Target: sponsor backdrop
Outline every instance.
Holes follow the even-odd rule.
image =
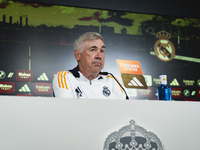
[[[58,71],[71,69],[77,65],[76,61],[73,54],[73,41],[81,34],[88,31],[93,31],[101,33],[105,39],[106,51],[105,66],[103,70],[113,73],[123,85],[122,77],[117,64],[117,59],[133,61],[138,61],[142,69],[143,73],[148,89],[126,88],[128,94],[131,99],[146,99],[153,100],[157,99],[157,88],[160,84],[159,75],[164,74],[168,76],[168,84],[172,89],[172,96],[173,100],[182,101],[200,101],[200,78],[199,74],[200,64],[200,19],[146,14],[117,11],[104,10],[85,8],[34,3],[29,3],[14,1],[8,1],[0,0],[0,7],[0,95],[22,95],[52,97],[52,81],[53,77]]]

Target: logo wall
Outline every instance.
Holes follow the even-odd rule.
[[[161,60],[166,62],[170,61],[174,58],[175,54],[175,48],[173,44],[169,39],[171,38],[170,34],[163,30],[157,33],[157,37],[159,38],[156,42],[154,46],[154,51],[156,56]]]
[[[16,81],[33,81],[33,71],[29,70],[16,70]]]

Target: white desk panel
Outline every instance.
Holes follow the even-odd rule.
[[[165,150],[177,150],[200,149],[200,102],[179,102],[173,101],[169,102],[163,101],[127,100],[88,100],[53,98],[30,97],[0,96],[0,150],[82,150],[103,150],[104,143],[106,139],[112,132],[117,131],[121,128],[129,124],[130,120],[134,120],[137,125],[156,134],[162,143]]]

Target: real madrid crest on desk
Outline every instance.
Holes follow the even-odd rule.
[[[110,134],[105,141],[103,150],[164,150],[163,146],[160,140],[157,136],[157,135],[152,132],[148,131],[142,127],[137,125],[135,125],[135,121],[133,120],[131,120],[129,125],[122,127],[118,132],[116,131]]]
[[[156,42],[154,46],[154,50],[155,54],[160,60],[165,61],[165,62],[170,61],[174,58],[175,54],[175,48],[172,42],[169,40],[171,37],[169,33],[163,30],[157,33],[157,37],[159,38]]]

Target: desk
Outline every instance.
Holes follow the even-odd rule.
[[[34,97],[0,96],[0,149],[3,150],[81,150],[102,150],[106,139],[112,132],[117,131],[124,126],[129,125],[130,120],[134,120],[136,124],[153,133],[156,134],[162,143],[165,150],[185,150],[200,149],[200,102],[182,102],[173,101],[169,102],[165,101],[128,100],[108,100],[80,99],[45,98],[39,97]]]

